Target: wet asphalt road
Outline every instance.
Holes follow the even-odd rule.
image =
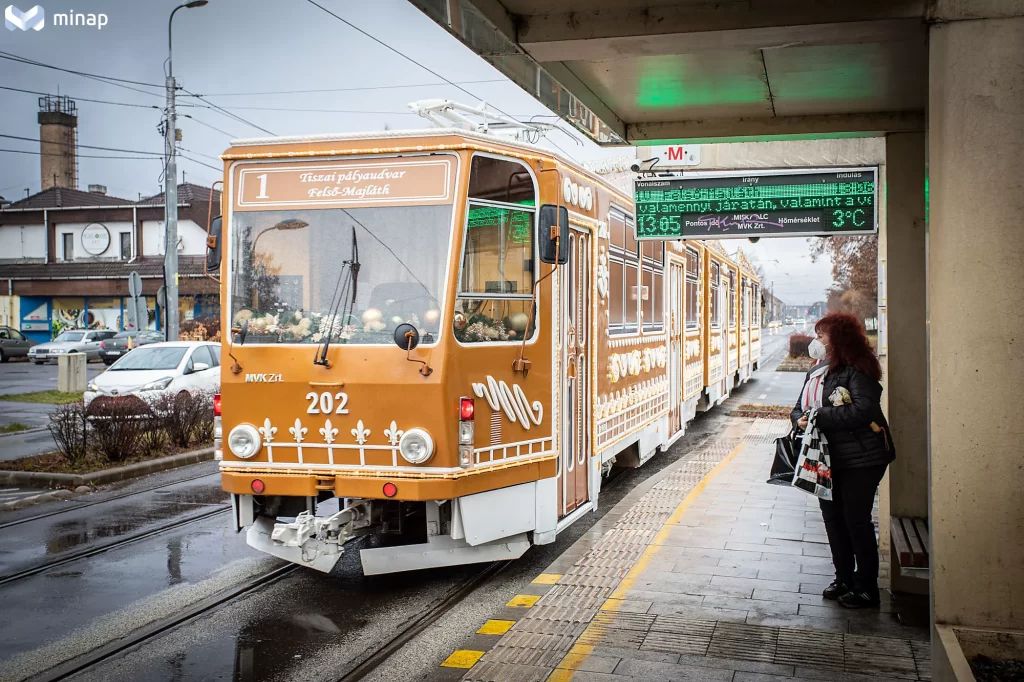
[[[433,603],[483,569],[483,565],[371,577],[362,576],[356,550],[352,545],[330,577],[303,568],[148,642],[72,677],[76,680],[332,680],[340,677]],[[0,586],[5,612],[19,614],[19,618],[0,621],[0,680],[17,679],[129,633],[133,629],[172,615],[192,602],[264,574],[282,563],[253,551],[228,527],[229,514],[221,514]],[[367,679],[413,680],[435,669],[443,658],[591,527],[600,516],[639,483],[690,452],[691,448],[722,426],[728,409],[743,403],[773,404],[775,400],[756,400],[770,386],[785,337],[765,338],[765,371],[758,373],[720,409],[698,417],[675,447],[638,470],[622,471],[602,487],[601,508],[562,533],[555,544],[533,548],[400,650]],[[0,530],[0,576],[212,509],[223,501],[216,475]],[[788,404],[792,399],[781,390],[777,404]]]

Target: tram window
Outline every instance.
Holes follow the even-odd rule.
[[[721,325],[721,314],[720,307],[721,303],[720,296],[720,265],[717,263],[711,263],[710,296],[710,323],[713,328],[719,328]]]
[[[623,297],[625,289],[624,282],[624,267],[622,262],[611,258],[609,263],[610,267],[609,296],[610,301],[609,314],[611,323],[621,325],[624,307]]]
[[[465,248],[462,269],[461,292],[474,294],[531,295],[533,283],[533,235],[534,211],[487,205],[471,205],[468,214]]]
[[[663,327],[663,276],[660,272],[645,267],[643,273],[643,284],[647,288],[648,298],[643,302],[643,325],[644,331],[661,331]]]
[[[695,250],[686,249],[686,262],[685,285],[686,305],[685,316],[687,329],[694,329],[699,327],[698,293],[699,283],[699,255]]]
[[[532,176],[525,166],[517,162],[477,155],[472,158],[469,192],[469,198],[531,206],[535,206],[534,186]]]
[[[625,221],[624,217],[616,213],[612,213],[609,218],[610,238],[611,245],[620,249],[624,249],[625,243]]]
[[[741,322],[741,328],[746,329],[749,324],[749,286],[746,278],[741,276],[741,298],[740,302],[741,306],[740,316]]]
[[[625,328],[631,331],[636,331],[638,323],[638,312],[640,295],[640,291],[638,277],[638,268],[634,265],[627,265],[625,273],[626,293],[626,297],[623,323]]]
[[[647,287],[648,299],[642,302],[643,314],[643,331],[663,331],[664,319],[664,314],[662,302],[662,287],[664,252],[664,243],[660,241],[644,241],[641,245],[643,278],[643,285]]]
[[[641,301],[641,261],[638,246],[633,234],[634,229],[632,217],[617,211],[612,211],[609,217],[611,239],[609,259],[610,275],[609,295],[611,300],[609,312],[609,329],[612,334],[633,333],[639,331],[639,316],[641,305],[649,303]]]
[[[736,275],[734,270],[730,269],[728,275],[728,296],[729,318],[729,328],[732,329],[736,327],[736,283],[735,279]]]

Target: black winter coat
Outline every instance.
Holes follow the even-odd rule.
[[[825,376],[822,397],[823,406],[817,410],[816,424],[828,441],[832,469],[839,470],[886,465],[895,459],[895,448],[889,427],[881,408],[882,387],[880,383],[851,366],[840,366],[832,369]],[[853,403],[834,407],[828,397],[839,387],[847,388]],[[799,396],[796,405],[791,414],[794,429],[803,412]],[[870,426],[873,421],[881,430],[877,433]]]

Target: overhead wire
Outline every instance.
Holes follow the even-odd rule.
[[[144,154],[159,157],[163,157],[163,152],[151,152],[143,150],[137,150],[87,145],[68,142],[52,141],[46,141],[45,144],[53,144],[62,146],[107,151],[136,154]],[[12,139],[31,142],[44,142],[38,138],[34,138],[4,134],[0,134],[0,138]]]
[[[61,67],[18,56],[11,53],[0,51],[0,58],[20,63],[63,72],[87,78],[151,96],[160,96],[160,93],[148,91],[127,84],[132,84],[163,89],[165,86],[107,76],[103,76]]]
[[[150,156],[126,156],[104,155],[77,154],[76,156],[80,158],[110,159],[127,160],[140,160],[157,161],[162,160],[158,157]],[[44,156],[64,156],[64,153],[49,153],[32,150],[24,150],[4,149],[0,148],[0,153],[11,153],[26,154]]]
[[[285,95],[361,91],[369,91],[429,87],[447,84],[445,83],[427,83],[419,84],[372,86],[295,90],[279,91],[203,93],[204,97],[245,96]],[[459,85],[508,82],[505,79],[484,79],[480,80],[460,81]]]

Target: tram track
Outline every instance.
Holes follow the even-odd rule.
[[[187,623],[227,603],[281,580],[303,568],[295,564],[286,564],[236,586],[220,591],[193,604],[182,611],[152,623],[136,631],[127,637],[116,640],[30,678],[27,682],[54,682],[64,679],[109,660],[121,653],[145,643],[171,630]]]
[[[0,530],[19,525],[94,506],[127,498],[133,496],[148,493],[183,483],[219,475],[219,470],[162,484],[109,497],[102,499],[66,507],[48,512],[10,521],[0,524]]]
[[[144,531],[119,538],[111,542],[66,554],[55,559],[11,574],[0,576],[0,586],[12,583],[72,562],[123,547],[130,544],[230,511],[231,505],[219,505],[215,508]]]
[[[339,679],[338,682],[355,682],[363,678],[386,661],[396,652],[417,635],[469,596],[479,586],[502,571],[513,562],[507,561],[500,561],[489,564],[480,572],[453,588],[440,599],[412,619],[409,624],[371,653]]]

